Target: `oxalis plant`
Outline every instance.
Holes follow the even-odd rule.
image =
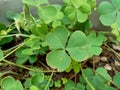
[[[63,0],[63,5],[55,4],[50,4],[48,0],[22,0],[24,5],[23,10],[20,14],[14,14],[8,18],[14,22],[8,26],[1,23],[0,26],[0,65],[11,65],[16,66],[20,68],[28,70],[30,77],[24,79],[24,83],[10,76],[2,77],[7,74],[17,74],[11,71],[0,73],[0,84],[2,90],[50,90],[54,87],[60,87],[63,85],[65,86],[65,90],[115,90],[120,88],[119,77],[120,79],[120,73],[116,74],[113,79],[109,75],[105,69],[101,68],[97,68],[94,73],[91,68],[83,69],[81,63],[94,56],[95,55],[100,55],[102,51],[101,45],[107,40],[103,32],[98,32],[91,30],[92,26],[90,21],[89,16],[92,10],[96,9],[96,0]],[[109,11],[104,12],[104,6],[112,7],[112,5],[116,5],[117,10],[119,10],[118,6],[119,0],[112,0],[112,4],[105,2],[101,3],[98,9],[101,14],[100,20],[106,25],[112,25],[113,29],[117,27],[118,23],[111,21],[111,23],[106,21],[106,14],[114,12],[110,9]],[[67,78],[62,78],[62,80],[54,81],[52,78],[54,72],[70,72],[72,69],[77,75],[81,70],[82,74],[80,80],[76,83],[71,80],[65,79]],[[46,56],[46,61],[48,66],[43,64],[47,70],[43,70],[40,68],[32,65],[39,60],[40,62],[40,56]],[[9,48],[2,46],[16,40],[20,40],[21,41]],[[37,13],[38,17],[33,16],[30,11],[29,7],[34,7],[37,9]],[[15,57],[14,63],[9,59],[11,55],[14,55]],[[25,66],[26,62],[31,64],[30,68]],[[51,72],[51,75],[45,75],[45,72]],[[119,11],[116,11],[114,15],[118,14],[119,17]],[[111,82],[116,88],[111,87]],[[50,70],[47,66],[51,67]],[[113,17],[113,19],[118,20]]]
[[[120,41],[120,8],[119,3],[120,5],[120,0],[110,0],[110,2],[105,1],[100,4],[98,8],[98,12],[100,16],[100,20],[102,24],[106,26],[110,26],[112,29],[111,33],[116,36],[117,41]]]

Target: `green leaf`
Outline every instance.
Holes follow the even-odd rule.
[[[15,54],[17,58],[17,59],[16,63],[19,64],[23,64],[29,59],[28,55],[22,54],[22,52],[24,49],[25,48],[21,48],[17,50]]]
[[[113,80],[115,84],[119,89],[120,87],[120,72],[119,72],[114,76]]]
[[[34,75],[31,80],[32,85],[39,86],[41,82],[42,83],[44,80],[44,74],[42,73],[38,73]]]
[[[75,73],[76,74],[80,72],[80,68],[81,68],[79,63],[75,61],[72,62],[73,69]]]
[[[82,11],[77,10],[77,18],[78,22],[82,23],[86,21],[88,17],[88,15],[84,13],[80,12]]]
[[[120,9],[120,0],[111,0],[113,5],[117,10]]]
[[[65,90],[74,90],[75,88],[75,83],[71,80],[69,80],[65,85]]]
[[[29,61],[30,63],[34,63],[37,59],[37,56],[36,55],[33,55],[29,56]]]
[[[2,23],[0,23],[0,31],[3,30],[5,30],[6,29],[6,25]]]
[[[64,27],[63,26],[59,26],[55,28],[53,32],[51,32],[48,34],[46,39],[48,44],[50,47],[50,48],[55,49],[64,49],[69,35],[70,34],[68,30]]]
[[[88,58],[88,54],[84,47],[86,43],[86,38],[85,34],[80,31],[75,31],[71,36],[68,42],[68,44],[66,48],[66,49],[72,58],[73,60],[80,61],[84,60]]]
[[[89,54],[89,56],[92,57],[94,55],[98,55],[102,52],[102,48],[101,47],[93,46],[89,46],[87,47]]]
[[[100,17],[100,21],[101,21],[103,25],[109,26],[113,24],[115,22],[116,18],[114,17],[116,17],[116,13],[111,13],[109,14],[103,15]]]
[[[69,42],[68,40],[68,44],[66,48],[78,47],[83,46],[86,44],[86,40],[87,40],[86,36],[83,32],[79,31],[75,31],[75,33],[74,31],[70,37]],[[73,42],[74,42],[74,43],[73,44]]]
[[[54,21],[55,18],[57,14],[57,9],[53,6],[42,6],[44,7],[40,7],[38,10],[38,14],[41,19],[47,24],[52,23],[50,22]]]
[[[31,84],[31,78],[27,78],[24,83],[24,87],[26,88],[30,88]]]
[[[47,58],[47,64],[53,68],[58,69],[58,71],[62,72],[62,71],[66,70],[69,66],[71,62],[71,60],[69,56],[68,56],[64,50],[55,50],[57,51],[53,51],[49,53],[48,54],[46,60]]]
[[[95,32],[91,32],[87,37],[87,47],[90,57],[92,57],[94,55],[98,55],[102,52],[102,48],[98,46],[101,46],[104,41],[106,41],[106,38],[102,32],[101,34],[101,32],[96,35],[96,33]]]
[[[85,90],[85,85],[81,84],[82,83],[77,83],[76,88],[76,90]]]
[[[20,81],[14,79],[13,77],[9,76],[7,78],[6,76],[3,80],[2,78],[1,87],[2,85],[2,90],[24,90],[22,85]]]
[[[95,32],[91,32],[87,37],[87,45],[96,46],[101,46],[104,41],[106,41],[106,38],[102,32],[97,33]]]
[[[79,8],[83,3],[87,3],[87,0],[71,0],[72,3],[75,8]]]
[[[44,4],[49,4],[48,0],[22,0],[23,2],[24,3],[25,3],[32,6],[38,6]]]
[[[6,37],[1,39],[0,40],[0,46],[5,45],[3,44],[8,43],[12,41],[13,39],[13,37]]]
[[[117,39],[120,43],[120,33],[117,37]]]
[[[53,28],[54,28],[61,25],[61,21],[57,20],[55,20],[52,24]]]
[[[79,7],[79,9],[80,11],[84,13],[89,14],[91,13],[91,8],[89,4],[87,3],[83,4]]]
[[[62,19],[64,15],[63,12],[58,11],[57,14],[56,19],[62,20],[60,19]]]
[[[68,17],[69,20],[74,21],[75,20],[75,16],[76,10],[71,6],[67,6],[65,9],[65,13]],[[71,13],[71,11],[72,11],[72,12]]]
[[[98,12],[100,13],[100,20],[103,25],[110,26],[114,23],[117,23],[117,25],[120,25],[119,22],[120,24],[120,17],[119,19],[120,13],[119,15],[120,11],[120,5],[119,7],[120,1],[118,0],[110,0],[113,2],[109,3],[111,2],[106,2],[106,1],[101,3],[98,8]]]
[[[32,55],[33,54],[33,50],[31,48],[27,48],[23,50],[22,49],[22,54],[27,55]]]
[[[28,56],[24,55],[23,56],[25,57],[18,57],[16,63],[17,64],[23,64],[30,58]]]
[[[104,86],[102,90],[117,90],[115,88],[108,86],[105,87]]]
[[[106,1],[103,2],[99,5],[98,10],[99,14],[103,15],[111,13],[113,13],[115,10],[112,4]]]
[[[30,87],[30,90],[39,90],[39,88],[33,85]]]
[[[87,2],[90,4],[91,8],[91,9],[95,9],[96,7],[96,2],[98,1],[94,0],[89,0]]]
[[[105,79],[109,81],[110,79],[111,81],[111,78],[107,71],[103,68],[97,68],[96,71],[97,72],[96,75],[97,73]]]
[[[0,60],[1,62],[4,55],[2,50],[0,50]]]

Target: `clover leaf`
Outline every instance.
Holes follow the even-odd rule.
[[[98,10],[98,11],[100,15],[100,21],[101,21],[103,25],[109,26],[116,22],[119,22],[120,20],[119,14],[120,12],[120,8],[119,3],[120,5],[120,0],[111,0],[112,2],[111,3],[106,1],[103,2],[99,5]]]
[[[68,68],[71,62],[71,59],[70,58],[65,51],[66,50],[57,50],[53,51],[49,53],[48,54],[46,60],[47,58],[47,61],[48,65],[52,67],[53,68],[57,68],[59,72],[60,71],[63,71]]]
[[[70,34],[70,33],[66,28],[62,26],[59,26],[55,28],[53,32],[51,32],[47,35],[47,39],[48,45],[51,47],[49,48],[56,49],[64,49],[68,38]]]
[[[81,61],[87,59],[89,56],[86,50],[85,51],[86,47],[85,49],[86,39],[87,39],[85,34],[84,33],[80,31],[75,31],[77,32],[73,32],[68,42],[68,44],[66,48],[66,49],[72,58],[77,61]]]
[[[3,90],[24,90],[22,85],[20,81],[19,80],[15,80],[13,77],[9,76],[7,77],[4,78],[4,80],[3,78],[1,83],[2,89]]]
[[[63,26],[57,26],[53,31],[53,32],[48,33],[47,38],[46,36],[46,40],[48,44],[48,45],[52,51],[48,53],[47,57],[46,58],[48,65],[52,67],[53,68],[58,69],[58,71],[62,71],[66,70],[69,66],[71,62],[71,58],[76,61],[79,62],[80,62],[87,59],[88,58],[93,56],[94,55],[99,55],[101,53],[102,49],[99,47],[103,44],[101,43],[106,40],[106,39],[102,33],[98,33],[98,36],[95,32],[91,33],[87,36],[82,32],[80,31],[76,31],[70,34],[70,32]]]
[[[54,21],[55,18],[57,14],[57,9],[53,6],[42,6],[44,7],[39,7],[38,12],[39,17],[46,23],[48,24],[53,21]]]
[[[81,23],[85,22],[88,18],[88,16],[91,12],[91,5],[86,1],[88,0],[71,0],[71,4],[69,4],[70,2],[70,0],[64,0],[64,2],[68,4],[65,8],[65,10],[64,10],[66,15],[67,15],[69,20],[74,21],[75,19],[79,22]]]

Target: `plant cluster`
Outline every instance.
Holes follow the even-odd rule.
[[[65,90],[113,90],[120,89],[120,82],[119,84],[120,73],[117,73],[113,78],[108,74],[106,70],[102,68],[98,68],[94,71],[89,68],[83,69],[82,63],[90,58],[94,57],[96,55],[100,55],[102,51],[101,45],[108,39],[105,36],[104,32],[98,32],[91,30],[92,26],[89,16],[96,7],[96,0],[63,0],[63,5],[55,4],[50,4],[48,0],[21,0],[24,4],[23,11],[22,13],[14,15],[8,18],[15,21],[11,25],[7,26],[1,23],[0,26],[0,65],[6,64],[16,66],[20,68],[28,70],[30,77],[24,79],[24,83],[18,80],[11,76],[4,77],[7,73],[16,74],[13,72],[6,72],[0,73],[0,84],[2,90],[51,90],[53,86],[59,88],[63,85],[65,86]],[[100,14],[100,19],[103,24],[109,26],[113,27],[112,33],[116,36],[118,41],[120,41],[120,37],[119,18],[120,0],[111,0],[112,4],[108,2],[103,2],[99,5],[98,10]],[[79,82],[75,83],[71,80],[65,79],[67,78],[62,78],[62,80],[58,80],[54,81],[52,77],[55,72],[68,72],[72,71],[73,70],[75,74],[82,73]],[[44,66],[45,66],[47,62],[47,71],[41,68],[33,65],[38,61],[41,61],[41,56],[45,56],[44,61],[45,61]],[[31,13],[29,8],[32,6],[36,8],[37,10],[38,17],[34,17]],[[4,47],[4,45],[9,44],[16,40],[17,44],[16,43],[9,47]],[[13,63],[12,60],[9,60],[11,55],[14,55],[15,59]],[[26,67],[26,63],[30,63],[30,67]],[[44,72],[52,72],[48,75]],[[48,71],[48,65],[50,69]],[[111,86],[113,83],[114,87]]]

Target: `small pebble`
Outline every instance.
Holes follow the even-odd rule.
[[[106,57],[101,57],[101,59],[100,60],[104,62],[107,61],[108,61]]]
[[[103,67],[107,70],[112,70],[112,67],[108,64],[107,64]]]
[[[120,66],[120,63],[119,62],[115,60],[115,64],[116,66]]]
[[[113,49],[116,50],[120,51],[120,44],[119,46],[117,45],[112,45]]]

